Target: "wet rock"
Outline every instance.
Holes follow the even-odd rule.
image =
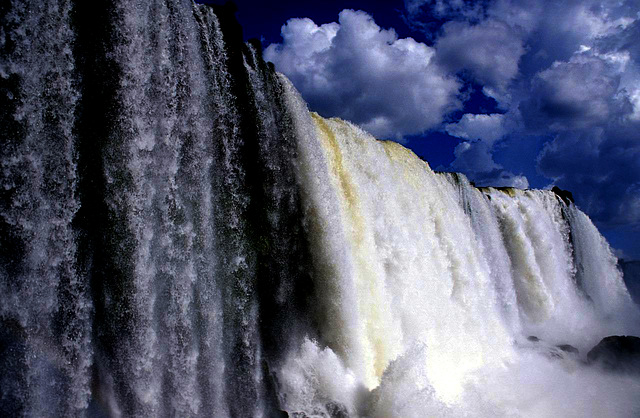
[[[555,347],[551,347],[544,353],[547,358],[554,360],[562,359],[565,357],[563,352]]]
[[[335,402],[330,402],[325,405],[325,406],[328,413],[331,418],[349,418],[349,415],[346,407],[343,405],[339,403]]]
[[[570,203],[574,203],[574,199],[571,192],[566,190],[560,189],[559,187],[555,186],[552,189],[553,192],[565,202],[565,204],[569,205]]]
[[[338,418],[349,418],[349,414],[347,408],[343,405],[337,402],[330,401],[325,404],[325,410],[315,409],[313,411],[309,412],[298,411],[289,413],[289,416],[293,418],[308,418],[315,417]]]
[[[571,345],[567,344],[559,344],[561,345],[556,345],[557,348],[564,352],[577,355],[579,354],[579,350],[575,347]]]
[[[559,345],[546,347],[544,353],[546,357],[553,360],[560,359],[567,359],[578,356],[579,350],[571,345],[567,344],[561,344]]]
[[[625,373],[640,374],[640,338],[633,336],[609,336],[601,340],[587,355],[587,360],[588,364],[596,364],[609,371]]]
[[[564,344],[552,345],[542,340],[536,336],[531,335],[527,337],[527,341],[534,344],[528,344],[528,347],[533,349],[548,358],[554,360],[574,357],[574,360],[579,354],[579,350],[575,347],[569,344]]]

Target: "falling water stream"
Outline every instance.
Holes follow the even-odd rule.
[[[262,59],[259,43],[245,43],[230,6],[202,6],[186,0],[120,0],[105,2],[10,0],[0,5],[0,386],[0,416],[56,417],[77,416],[345,417],[636,416],[640,411],[640,380],[634,375],[609,373],[585,363],[586,353],[606,335],[640,335],[640,314],[630,298],[608,244],[583,212],[553,191],[476,188],[461,174],[438,173],[398,143],[378,141],[351,123],[310,113],[292,84]]]

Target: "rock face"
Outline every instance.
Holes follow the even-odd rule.
[[[531,335],[527,337],[527,342],[533,343],[528,347],[533,347],[546,357],[553,360],[570,358],[577,359],[579,355],[579,350],[575,347],[569,344],[550,345],[539,338],[539,337]]]
[[[587,355],[587,360],[589,364],[597,364],[606,369],[611,371],[636,374],[640,374],[640,338],[633,336],[609,336],[601,340]]]
[[[579,350],[575,347],[571,345],[567,344],[556,345],[557,348],[566,353],[574,354],[577,355],[579,354]]]
[[[560,187],[554,186],[551,190],[558,195],[568,206],[570,203],[574,203],[574,199],[572,193],[569,191],[558,188]]]
[[[325,404],[326,412],[322,411],[317,411],[318,415],[314,414],[310,415],[304,412],[292,412],[289,416],[293,418],[309,418],[317,416],[321,416],[329,418],[349,418],[349,414],[347,408],[343,405],[339,403],[331,401]]]

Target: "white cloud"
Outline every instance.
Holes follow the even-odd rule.
[[[488,18],[504,22],[514,29],[518,30],[523,37],[529,34],[540,25],[541,18],[549,8],[554,6],[554,2],[546,2],[538,0],[496,0],[487,11]],[[566,2],[560,4],[561,6],[566,7]]]
[[[640,88],[631,88],[629,91],[629,97],[631,102],[633,106],[633,111],[629,118],[635,121],[640,121]]]
[[[278,47],[278,45],[271,45],[264,53],[272,55],[279,54],[279,60],[278,64],[281,71],[291,72],[296,71],[300,72],[313,70],[313,56],[329,49],[340,27],[337,23],[330,23],[318,26],[310,19],[306,18],[299,18],[288,21],[282,28],[281,33],[283,38],[285,47]]]
[[[502,171],[499,178],[494,181],[488,182],[496,187],[513,187],[521,189],[528,189],[530,186],[527,177],[523,175],[514,175],[513,173],[506,171]]]
[[[454,152],[457,159],[452,163],[452,167],[462,172],[471,172],[476,173],[489,172],[501,168],[500,166],[493,161],[489,147],[483,142],[471,143],[473,142],[463,142],[458,145]]]
[[[429,7],[434,15],[451,19],[443,27],[443,32],[436,42],[438,60],[451,71],[466,71],[499,101],[504,105],[509,105],[514,92],[509,93],[506,89],[512,87],[511,83],[525,80],[557,61],[568,61],[574,53],[591,49],[595,44],[608,37],[616,38],[623,32],[630,33],[627,37],[636,39],[627,42],[626,48],[640,48],[631,46],[637,44],[638,4],[632,0],[623,1],[613,0],[570,0],[559,2],[548,0],[496,0],[485,5],[484,19],[470,19],[458,2],[444,2],[449,6],[440,8],[440,1],[422,1],[422,7]]]
[[[437,40],[438,61],[450,71],[455,72],[462,70],[470,71],[476,80],[482,84],[496,89],[500,92],[507,88],[509,84],[518,74],[518,63],[525,50],[523,42],[518,33],[508,25],[498,20],[486,20],[476,25],[472,25],[466,22],[453,21],[444,25],[444,35]]]
[[[556,62],[549,68],[538,73],[532,80],[531,96],[525,107],[529,117],[535,117],[535,123],[543,123],[552,130],[581,129],[604,123],[618,111],[617,107],[625,104],[619,102],[615,96],[618,91],[619,81],[617,74],[605,60],[593,55],[578,54],[574,56],[567,62]]]
[[[526,177],[522,175],[515,175],[498,164],[492,158],[490,145],[482,141],[476,142],[464,142],[458,145],[455,150],[455,154],[456,158],[451,165],[452,169],[465,173],[479,186],[514,187],[524,189],[529,188],[529,183]]]
[[[465,114],[458,123],[446,125],[445,130],[450,135],[461,138],[473,140],[478,139],[491,144],[503,137],[507,132],[505,124],[506,115],[500,114]]]
[[[604,127],[610,123],[625,119],[632,121],[638,119],[639,110],[638,105],[638,87],[640,83],[640,63],[633,60],[629,52],[625,50],[612,50],[604,51],[597,47],[583,48],[568,60],[555,62],[548,68],[537,73],[531,78],[528,96],[523,98],[520,107],[530,127],[541,127],[549,131],[588,129],[599,126]]]
[[[535,134],[552,137],[539,155],[532,154],[528,157],[537,171],[563,188],[573,191],[580,206],[601,225],[626,225],[631,229],[640,227],[640,96],[640,5],[635,1],[570,0],[563,2],[536,0],[497,0],[488,6],[485,20],[471,22],[453,11],[441,37],[436,40],[437,59],[452,71],[466,71],[482,86],[484,92],[497,98],[506,113],[500,122],[492,119],[493,115],[463,115],[458,122],[447,125],[444,129],[451,135],[476,141],[458,145],[451,169],[463,171],[478,184],[523,183],[527,180],[504,170],[493,158],[498,138],[508,134],[509,142],[500,141],[500,147],[519,147],[517,137]]]
[[[630,16],[622,16],[616,15],[615,5],[610,2],[603,2],[596,7],[593,7],[593,1],[592,4],[587,3],[579,6],[577,12],[574,13],[576,26],[579,24],[583,31],[589,38],[593,39],[617,33],[625,28],[634,22],[634,18]]]
[[[291,19],[282,28],[283,43],[269,45],[264,52],[265,58],[275,64],[277,69],[289,77],[313,109],[326,116],[338,116],[358,124],[379,138],[395,138],[423,132],[440,124],[444,115],[460,105],[456,97],[460,84],[454,77],[449,75],[434,62],[435,50],[410,38],[399,39],[394,31],[381,29],[368,14],[360,11],[344,10],[339,14],[339,22],[319,26],[309,19]]]

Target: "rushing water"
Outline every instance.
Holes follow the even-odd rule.
[[[410,417],[439,416],[636,416],[640,383],[636,377],[605,375],[582,365],[586,352],[608,334],[638,334],[638,311],[627,292],[609,247],[586,215],[551,191],[475,188],[461,174],[435,173],[412,153],[396,143],[378,141],[355,126],[337,119],[327,120],[304,111],[305,106],[286,79],[282,81],[290,89],[289,102],[298,117],[299,150],[298,167],[314,259],[317,304],[321,307],[320,340],[307,340],[295,355],[289,356],[281,375],[288,411],[301,410],[330,415],[336,400],[353,415]],[[557,348],[568,343],[583,355],[570,355]]]
[[[632,376],[606,373],[583,363],[588,350],[607,334],[639,334],[640,316],[625,287],[610,248],[586,215],[551,191],[475,188],[461,175],[434,172],[407,149],[392,142],[379,142],[349,123],[310,114],[293,86],[262,60],[259,44],[244,44],[232,8],[197,6],[185,0],[121,0],[109,2],[10,0],[0,4],[0,414],[4,416],[211,416],[215,417],[328,416],[414,417],[435,416],[635,416],[639,412],[640,382]],[[557,349],[563,343],[578,348],[578,355]]]

